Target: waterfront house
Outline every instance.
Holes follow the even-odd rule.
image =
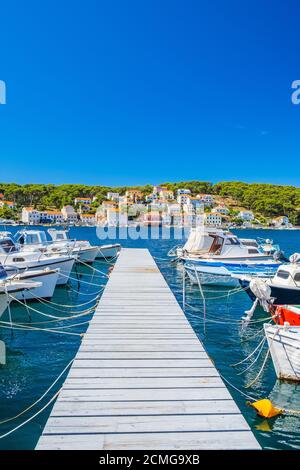
[[[80,217],[80,219],[82,223],[82,225],[95,226],[96,224],[96,218],[95,214],[81,214]]]
[[[43,210],[45,211],[40,211],[40,223],[53,223],[60,224],[64,223],[64,217],[61,211],[53,210]]]
[[[40,213],[40,212],[32,207],[23,207],[22,210],[21,219],[23,223],[30,225],[35,225],[39,223],[41,218]]]
[[[77,222],[78,220],[78,216],[74,209],[74,207],[70,205],[65,205],[61,210],[61,212],[66,223],[73,224]]]

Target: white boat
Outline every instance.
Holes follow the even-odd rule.
[[[296,253],[290,257],[290,264],[281,264],[273,275],[258,276],[243,274],[233,275],[238,279],[240,284],[245,290],[250,298],[254,301],[258,298],[260,303],[267,312],[270,304],[281,305],[287,304],[300,305],[300,254]]]
[[[213,231],[201,228],[201,230],[193,230],[190,235],[183,249],[181,257],[185,264],[185,268],[192,283],[198,283],[198,277],[202,285],[217,285],[229,287],[237,287],[240,281],[232,276],[232,273],[237,274],[253,274],[270,272],[270,275],[274,273],[280,264],[278,261],[275,261],[273,255],[263,253],[256,247],[250,247],[242,244],[238,237],[227,231],[217,230]]]
[[[74,248],[78,250],[79,256],[79,260],[87,263],[92,262],[96,259],[105,259],[112,258],[117,256],[121,248],[121,244],[112,244],[108,245],[92,246],[89,241],[85,240],[74,240],[73,242],[69,238],[67,230],[63,230],[49,229],[48,232],[54,244],[58,246],[61,244],[65,244],[67,247],[70,243],[74,243]]]
[[[28,290],[33,291],[41,287],[41,282],[36,282],[21,280],[15,280],[7,278],[5,270],[0,266],[0,317],[2,316],[8,306],[11,302],[13,300],[11,296],[20,295],[24,293]]]
[[[16,293],[15,298],[19,300],[33,300],[37,298],[49,299],[53,296],[55,288],[57,284],[59,276],[59,269],[52,269],[46,268],[42,270],[35,270],[25,271],[22,273],[9,276],[7,280],[23,281],[37,282],[41,283],[40,287],[37,287],[33,290],[25,290],[21,292]]]
[[[287,324],[283,326],[278,325],[264,324],[264,330],[268,343],[269,348],[276,374],[278,379],[295,381],[300,382],[300,327]]]
[[[57,253],[53,254],[45,253],[38,251],[30,251],[20,250],[11,237],[2,237],[0,240],[0,262],[4,267],[8,275],[19,273],[26,271],[38,270],[48,268],[52,270],[59,270],[59,277],[58,275],[57,285],[62,285],[66,284],[68,280],[76,258],[72,255],[64,255]]]

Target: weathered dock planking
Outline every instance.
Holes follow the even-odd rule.
[[[117,261],[93,318],[85,335],[78,353],[37,445],[37,449],[249,449],[259,449],[259,445],[185,316],[148,250],[142,249],[123,249]]]

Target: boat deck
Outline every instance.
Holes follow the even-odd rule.
[[[37,449],[146,449],[260,449],[259,445],[249,427],[192,328],[148,250],[144,249],[123,249],[117,261],[64,384],[37,445]]]

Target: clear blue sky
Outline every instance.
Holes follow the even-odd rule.
[[[99,184],[115,185],[152,183],[195,179],[212,181],[235,180],[298,184],[300,169],[299,134],[300,124],[300,107],[291,104],[291,82],[300,78],[300,5],[298,1],[254,0],[233,1],[169,0],[64,0],[22,1],[11,0],[1,3],[0,52],[0,78],[7,84],[7,105],[0,105],[0,148],[1,162],[0,181]]]

